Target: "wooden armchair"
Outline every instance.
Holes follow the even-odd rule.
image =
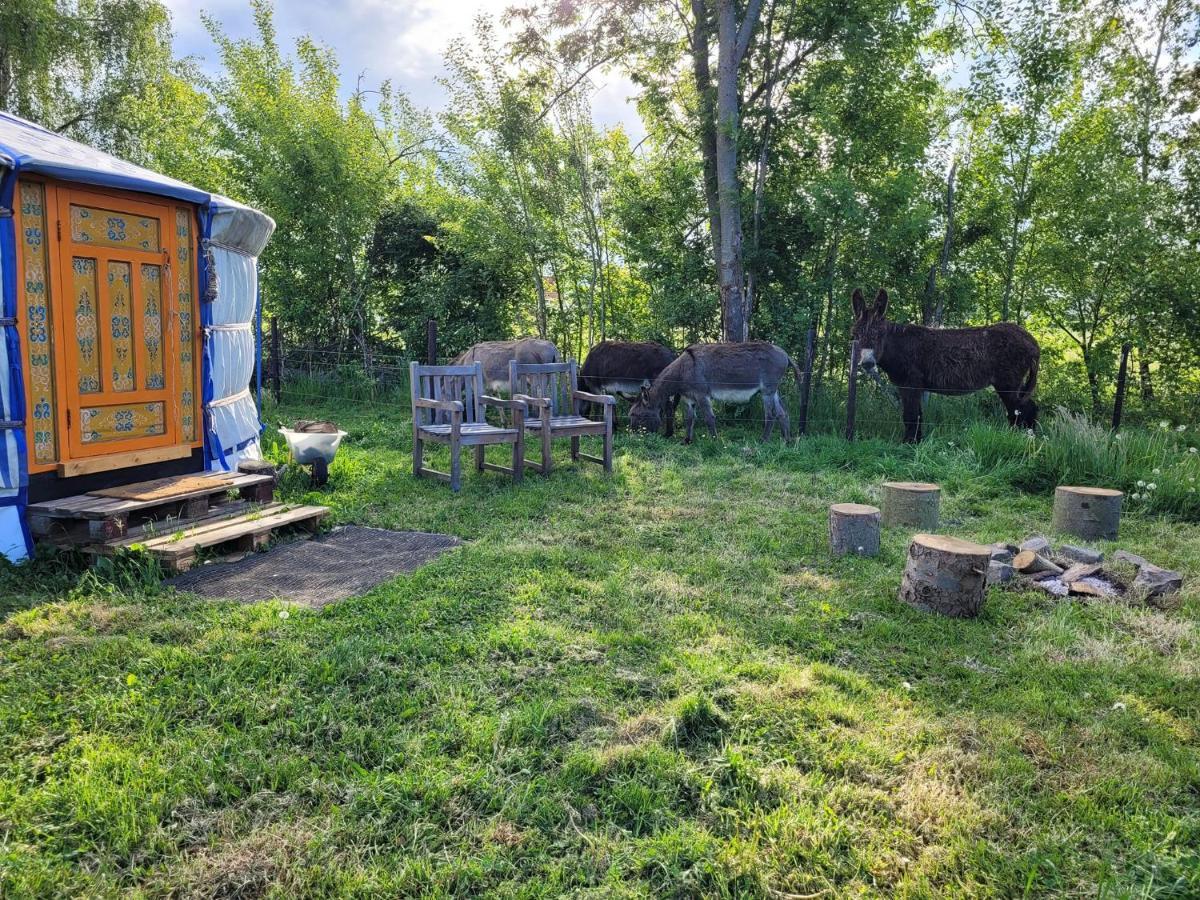
[[[550,473],[552,464],[551,445],[554,438],[567,437],[571,438],[571,458],[576,461],[582,459],[602,465],[606,473],[612,473],[613,418],[616,401],[613,396],[594,394],[578,390],[576,363],[522,364],[514,360],[509,363],[510,397],[524,403],[529,409],[524,428],[540,435],[541,463],[525,462],[544,475]],[[603,437],[603,457],[598,457],[580,452],[580,436],[598,435]],[[603,419],[599,421],[581,416],[582,402],[602,405]]]
[[[413,421],[413,472],[415,476],[431,477],[447,482],[456,493],[461,487],[461,447],[475,447],[475,464],[477,471],[491,470],[511,474],[515,483],[522,482],[524,465],[524,425],[526,406],[519,400],[505,400],[485,395],[481,364],[449,366],[427,366],[410,363],[410,385]],[[451,455],[451,472],[446,474],[423,466],[423,445],[427,441],[449,445]],[[512,468],[487,463],[485,459],[486,446],[495,444],[512,444]],[[485,417],[486,406],[512,411],[512,428],[489,425]]]

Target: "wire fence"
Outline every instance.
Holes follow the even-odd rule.
[[[320,352],[286,357],[278,381],[278,401],[268,406],[268,415],[310,418],[316,411],[334,418],[339,409],[384,416],[393,425],[408,425],[412,420],[408,360],[397,356],[394,363],[376,365],[369,374],[353,361]],[[929,395],[924,405],[922,424],[926,434],[959,431],[978,423],[1005,424],[1005,410],[993,391],[966,396]],[[857,437],[900,439],[905,429],[896,395],[870,378],[860,377],[854,429]],[[812,383],[807,414],[806,434],[845,434],[848,383],[826,377]],[[762,428],[765,423],[759,399],[742,404],[714,402],[713,407],[718,427]],[[779,392],[795,434],[800,416],[800,387],[795,378],[785,377]],[[618,396],[618,426],[628,425],[631,399]],[[683,409],[677,410],[677,430],[683,426]],[[705,428],[703,417],[697,409],[697,428]],[[267,389],[268,398],[275,392]]]

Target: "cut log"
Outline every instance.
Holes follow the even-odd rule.
[[[1110,587],[1105,586],[1096,579],[1090,578],[1081,580],[1068,584],[1069,594],[1079,596],[1104,597],[1113,595],[1116,592]]]
[[[913,482],[887,482],[883,484],[882,518],[883,524],[889,526],[909,526],[931,531],[938,527],[940,507],[940,488],[937,484]]]
[[[953,537],[918,533],[911,541],[898,599],[915,608],[957,618],[975,617],[979,612],[984,600],[990,560],[990,548]]]
[[[833,555],[840,556],[849,554],[865,556],[877,556],[880,548],[880,530],[881,512],[877,507],[852,503],[832,504],[829,509],[829,534],[830,548]]]
[[[1031,550],[1023,550],[1014,557],[1012,564],[1015,569],[1024,574],[1050,573],[1056,575],[1062,574],[1063,570],[1060,566]]]
[[[1071,584],[1078,581],[1095,576],[1101,572],[1102,566],[1098,563],[1076,563],[1069,568],[1061,575],[1061,579],[1064,583]]]
[[[1059,486],[1055,493],[1053,517],[1055,529],[1061,533],[1071,534],[1090,540],[1102,539],[1115,540],[1118,534],[1123,492],[1115,490],[1095,487]]]

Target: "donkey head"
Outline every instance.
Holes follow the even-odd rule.
[[[630,422],[632,430],[637,430],[657,433],[661,431],[663,418],[660,405],[650,401],[649,388],[643,387],[639,396],[632,405],[630,411]]]
[[[890,325],[885,316],[889,300],[888,294],[884,289],[880,289],[873,305],[869,308],[865,302],[861,289],[855,289],[852,296],[852,303],[855,317],[850,337],[859,343],[859,365],[865,372],[871,372],[878,366],[884,352]]]

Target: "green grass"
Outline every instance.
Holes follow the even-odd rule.
[[[453,533],[468,543],[418,572],[321,611],[208,602],[156,589],[152,571],[134,556],[85,573],[76,561],[48,558],[0,580],[0,896],[299,896],[1029,896],[1182,897],[1200,894],[1200,590],[1200,530],[1182,505],[1168,519],[1135,502],[1120,545],[1185,572],[1185,591],[1176,609],[1052,601],[1042,594],[994,591],[977,621],[949,621],[908,610],[895,599],[908,533],[887,530],[880,558],[831,560],[825,549],[825,508],[830,501],[872,501],[885,477],[941,481],[947,531],[987,542],[1021,537],[1049,527],[1048,487],[1060,473],[1098,464],[1137,479],[1153,440],[1177,455],[1176,438],[1138,432],[1125,462],[1061,447],[1078,429],[1036,440],[976,424],[918,447],[816,436],[785,447],[731,427],[688,448],[662,439],[620,436],[611,480],[592,465],[572,469],[561,450],[555,475],[514,488],[496,473],[467,474],[463,493],[411,477],[404,408],[336,402],[272,411],[268,419],[331,416],[350,432],[320,493],[293,467],[284,478],[284,500],[331,504],[333,521]],[[269,454],[284,458],[278,437],[268,432]]]

